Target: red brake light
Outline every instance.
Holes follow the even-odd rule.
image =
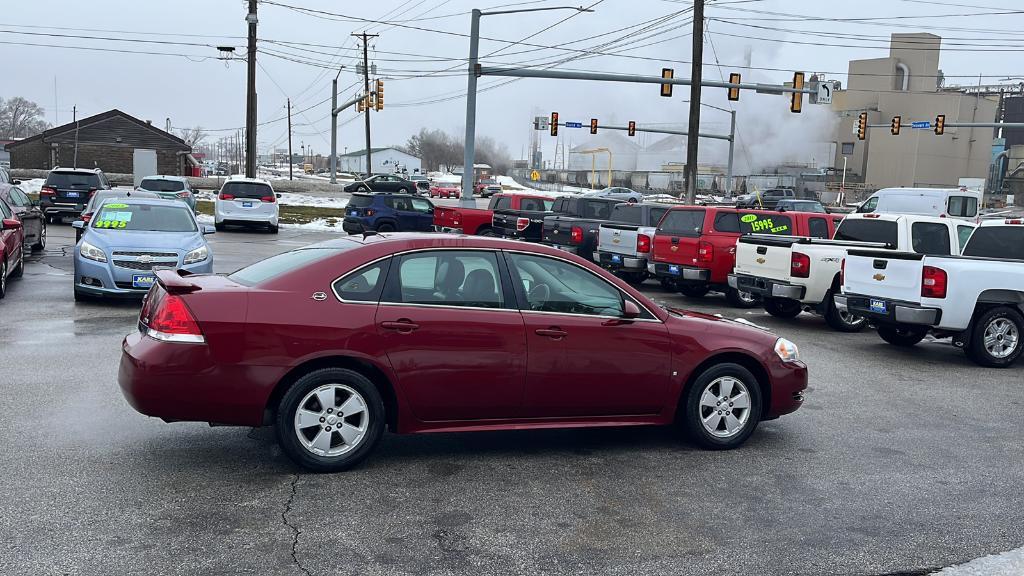
[[[234,195],[226,193],[222,193],[218,196],[220,200],[232,200],[236,197]]]
[[[521,232],[527,229],[530,223],[529,218],[519,217],[516,222],[516,230]]]
[[[841,261],[840,278],[840,286],[844,285],[845,283],[845,259],[844,257]]]
[[[164,293],[157,301],[147,305],[144,314],[151,308],[155,308],[146,325],[148,335],[154,339],[171,342],[201,343],[205,341],[203,336],[194,317],[181,297],[176,295]],[[150,298],[156,297],[157,290],[150,294]]]
[[[577,244],[582,243],[583,239],[583,232],[581,227],[577,226],[573,226],[571,229],[571,242]]]
[[[52,187],[48,186],[43,186],[40,191],[39,196],[53,196],[56,194],[56,190]]]
[[[948,282],[947,273],[942,269],[930,266],[924,266],[922,272],[922,283],[921,296],[928,298],[945,298],[947,293],[947,288]]]
[[[810,258],[805,254],[794,252],[791,256],[791,277],[808,278],[810,270]]]
[[[637,242],[636,249],[638,253],[649,253],[651,250],[651,238],[648,236],[640,233],[637,237]]]
[[[1007,219],[1005,220],[1005,224],[1012,225],[1017,225],[1024,224],[1024,219],[1016,218],[1018,219]]]
[[[261,202],[268,203],[274,203],[276,198],[274,195],[267,195],[269,196],[265,196],[261,197]]]
[[[714,258],[714,246],[710,242],[704,241],[700,241],[698,244],[698,261],[702,263],[711,263]]]
[[[188,198],[191,194],[187,191],[181,191],[176,194],[177,197],[182,198]]]
[[[365,211],[365,215],[368,216],[373,216],[375,212],[373,209],[366,209]]]
[[[81,215],[81,219],[86,223],[90,222],[92,214],[93,213],[84,213]]]
[[[879,214],[873,213],[866,213],[868,214],[864,214],[864,218],[879,218],[880,216]]]

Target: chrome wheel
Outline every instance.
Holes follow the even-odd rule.
[[[838,315],[842,322],[850,326],[858,326],[866,322],[866,318],[859,316],[853,314],[847,311],[837,311]]]
[[[754,294],[750,292],[746,292],[737,290],[737,296],[740,301],[744,304],[752,305],[756,303],[757,298]]]
[[[1005,358],[1013,354],[1019,343],[1020,335],[1016,325],[1007,318],[995,318],[985,327],[984,336],[984,345],[987,352],[993,357],[999,359]]]
[[[316,388],[304,396],[297,408],[294,419],[294,430],[299,441],[306,450],[318,456],[331,457],[343,455],[357,447],[363,441],[369,426],[369,415],[365,399],[354,388],[341,384],[328,384]]]
[[[728,438],[739,434],[745,427],[749,420],[751,403],[749,391],[743,381],[731,376],[723,376],[714,380],[704,388],[700,400],[700,418],[705,430],[712,435],[719,438]]]

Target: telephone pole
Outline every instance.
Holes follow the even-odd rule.
[[[257,49],[256,45],[257,25],[257,0],[248,0],[248,13],[245,20],[248,24],[248,44],[247,59],[248,71],[247,106],[245,138],[246,149],[245,156],[245,175],[249,178],[254,178],[256,174],[256,126],[257,122],[256,99],[256,59]]]
[[[291,111],[290,98],[287,99],[288,117],[288,153],[289,175],[289,180],[293,180],[293,166],[292,143],[292,132]]]
[[[704,13],[705,0],[694,0],[693,21],[691,84],[689,118],[687,130],[687,150],[684,177],[687,204],[695,204],[697,178],[698,136],[700,125],[700,113],[703,47]]]
[[[353,34],[351,35],[362,39],[363,47],[363,64],[364,86],[364,95],[370,95],[370,88],[368,58],[368,39],[378,37],[376,34],[367,34],[365,31],[360,34]],[[365,127],[366,161],[366,174],[372,174],[371,151],[370,109],[369,104],[365,108]]]

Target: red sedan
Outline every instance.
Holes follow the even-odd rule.
[[[0,251],[0,299],[5,298],[8,279],[22,277],[24,270],[24,231],[21,222],[16,219],[12,209],[4,200],[0,198]]]
[[[760,329],[702,314],[663,309],[622,281],[581,258],[544,246],[482,237],[418,234],[354,235],[277,255],[227,276],[161,272],[140,313],[139,331],[125,337],[118,383],[130,404],[141,413],[166,420],[249,426],[275,424],[282,449],[300,465],[319,471],[345,470],[367,456],[386,429],[402,433],[568,427],[682,424],[689,437],[702,446],[717,449],[737,447],[751,435],[759,421],[792,412],[801,405],[808,374],[792,343]]]
[[[459,198],[461,189],[460,184],[448,183],[438,183],[432,185],[429,190],[429,195],[432,199],[434,197],[443,198]]]

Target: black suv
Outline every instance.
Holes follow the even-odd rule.
[[[49,223],[53,224],[68,216],[76,217],[80,216],[92,195],[99,190],[104,190],[112,188],[102,171],[98,169],[59,168],[51,170],[39,194],[39,204]]]

